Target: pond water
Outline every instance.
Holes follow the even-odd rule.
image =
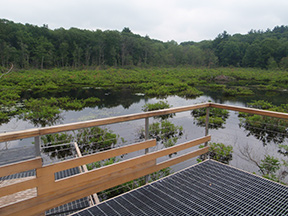
[[[176,107],[191,105],[209,101],[225,104],[240,106],[244,106],[253,100],[265,100],[271,102],[276,105],[287,104],[287,92],[279,92],[257,91],[254,96],[246,97],[233,97],[229,98],[225,97],[218,92],[204,90],[205,94],[199,97],[187,99],[176,96],[171,96],[164,98],[149,98],[142,94],[136,94],[129,91],[130,90],[117,91],[110,89],[105,89],[82,88],[80,89],[74,89],[64,92],[63,96],[72,96],[79,99],[91,97],[97,97],[101,99],[101,103],[94,107],[87,107],[80,111],[62,111],[60,115],[61,117],[57,124],[77,122],[88,120],[111,117],[143,112],[142,107],[147,103],[154,103],[163,100],[167,101],[171,106]],[[249,135],[249,131],[239,127],[239,122],[238,113],[230,111],[229,116],[223,128],[208,130],[212,137],[212,142],[219,142],[233,146],[233,158],[230,164],[236,167],[252,172],[258,172],[258,167],[247,158],[247,153],[257,161],[261,161],[266,153],[282,159],[284,157],[278,153],[278,145],[274,143],[269,143],[265,145],[253,135]],[[205,132],[205,128],[197,125],[194,118],[189,111],[175,114],[175,116],[169,120],[176,125],[183,127],[183,135],[178,139],[177,143],[181,143],[186,141],[204,136]],[[139,132],[144,126],[144,120],[138,120],[124,123],[105,126],[125,140],[125,145],[139,141]],[[0,131],[3,132],[23,130],[36,127],[32,123],[14,118],[8,123],[0,126]],[[19,141],[15,141],[7,143],[1,143],[0,150],[16,148],[33,145],[31,139],[26,139]],[[197,162],[195,158],[172,167],[174,171],[181,169]],[[150,124],[158,120],[150,118]],[[282,144],[288,144],[287,138]],[[155,148],[163,148],[163,146],[159,145]],[[133,153],[124,157],[132,157]],[[182,154],[188,151],[183,151],[178,154]],[[134,154],[144,153],[138,152]],[[198,150],[198,147],[193,148]],[[37,97],[37,95],[32,96]]]

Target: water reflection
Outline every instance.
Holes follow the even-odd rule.
[[[117,90],[117,89],[75,88],[65,89],[61,92],[33,92],[29,91],[22,94],[23,106],[19,108],[15,111],[9,112],[2,107],[0,111],[0,125],[9,123],[12,118],[16,118],[19,120],[23,120],[28,123],[33,125],[35,127],[42,127],[56,125],[61,123],[66,120],[61,114],[63,110],[68,111],[81,111],[86,108],[95,108],[99,109],[116,107],[120,105],[125,109],[129,109],[132,104],[138,103],[146,97],[142,94],[135,94],[128,89]],[[12,107],[17,107],[16,104]]]
[[[281,124],[278,123],[282,121],[286,121],[284,120],[275,119],[267,117],[262,117],[258,116],[256,120],[252,121],[246,118],[242,118],[239,125],[240,128],[244,128],[248,133],[247,136],[253,136],[259,140],[262,141],[263,145],[266,145],[270,143],[280,144],[283,143],[288,136],[287,129],[288,122],[287,120],[285,125]],[[269,123],[266,122],[268,121]]]
[[[105,128],[103,129],[99,127],[93,127],[91,128],[82,129],[72,132],[74,133],[64,133],[52,134],[46,135],[41,137],[43,145],[42,148],[42,152],[50,157],[51,160],[58,159],[62,159],[77,155],[76,153],[75,144],[76,143],[80,150],[81,154],[85,155],[105,150],[111,149],[115,145],[116,145],[119,139],[119,136]]]
[[[239,126],[243,128],[250,133],[246,135],[248,136],[252,135],[259,140],[263,142],[263,145],[265,145],[272,142],[276,144],[280,144],[284,142],[284,141],[288,136],[287,130],[288,126],[288,120],[279,118],[275,118],[271,117],[256,115],[245,113],[239,113],[240,121]],[[253,103],[248,103],[248,107],[265,110],[272,111],[283,112],[288,112],[288,104],[283,104],[279,106],[276,105],[263,100],[256,101],[251,102]]]
[[[218,129],[220,128],[225,129],[224,124],[226,124],[226,121],[229,116],[229,112],[227,110],[215,108],[210,108],[209,113],[209,121],[208,128],[211,129]],[[206,125],[206,108],[200,108],[202,109],[193,110],[191,113],[191,114],[194,118],[195,121],[198,126],[205,127]]]
[[[278,106],[284,103],[287,103],[287,92],[283,91],[274,91],[260,90],[256,88],[250,88],[254,91],[254,95],[248,96],[241,96],[229,97],[225,96],[222,92],[218,90],[202,89],[201,89],[204,93],[205,95],[209,95],[212,99],[214,102],[222,104],[229,104],[234,103],[232,104],[237,104],[242,103],[240,104],[246,105],[250,102],[256,100],[263,100],[271,102],[273,104]]]

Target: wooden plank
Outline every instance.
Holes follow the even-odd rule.
[[[160,163],[154,166],[148,167],[142,170],[135,172],[126,173],[120,177],[119,178],[119,174],[113,176],[115,177],[111,178],[108,178],[104,181],[96,181],[92,183],[86,185],[86,186],[94,188],[91,190],[98,192],[108,189],[113,187],[130,181],[141,177],[155,172],[167,167],[174,165],[192,158],[206,153],[209,152],[209,147],[205,147],[198,150],[193,151],[180,156],[176,157]],[[90,193],[89,190],[85,192],[85,188],[81,187],[80,191],[84,193]]]
[[[77,143],[75,142],[74,141],[74,146],[77,154],[79,158],[80,157],[84,157],[83,156],[81,152]],[[88,169],[86,164],[83,165],[79,167],[81,173],[82,168],[84,172],[88,172]]]
[[[27,129],[29,130],[24,130],[20,131],[12,132],[1,133],[0,136],[0,142],[6,142],[8,141],[21,139],[28,138],[32,137],[39,136],[39,129]]]
[[[205,147],[198,150],[193,151],[185,154],[168,160],[155,165],[155,166],[148,167],[142,170],[135,172],[126,173],[120,177],[119,178],[119,174],[115,174],[113,178],[107,178],[107,179],[103,181],[98,180],[100,181],[90,182],[91,183],[85,185],[87,188],[90,187],[94,189],[90,189],[96,192],[100,192],[102,191],[113,187],[130,181],[141,177],[155,172],[167,167],[174,165],[192,158],[206,153],[209,152],[209,147]],[[84,191],[87,190],[83,187],[78,191],[80,191],[84,193],[90,193]]]
[[[159,170],[182,162],[195,157],[199,156],[203,154],[205,154],[209,152],[209,146],[205,147],[183,155],[178,157],[173,158],[167,161],[162,162],[158,164],[157,165],[157,169]]]
[[[38,186],[38,182],[36,178],[32,178],[34,179],[31,179],[21,182],[9,185],[4,187],[0,187],[0,197],[6,196],[11,194],[15,193],[29,189],[34,188]]]
[[[103,167],[84,173],[71,176],[64,179],[57,180],[55,184],[51,185],[51,187],[45,187],[47,193],[69,187],[73,187],[79,185],[88,183],[90,181],[96,181],[94,180],[100,181],[104,178],[109,178],[112,173],[131,168],[131,164],[135,164],[135,165],[144,163],[179,151],[207,142],[211,140],[211,136],[207,136],[205,137],[199,138],[185,143],[161,150],[156,152],[152,152],[145,155],[140,156],[123,161]]]
[[[0,169],[0,175],[1,177],[6,176],[17,173],[34,169],[41,167],[42,167],[42,158],[38,157],[36,158],[27,160],[10,164],[1,166]]]
[[[89,195],[93,193],[99,192],[104,190],[143,176],[154,172],[164,168],[178,163],[191,158],[208,152],[209,147],[206,147],[195,151],[169,160],[161,163],[155,166],[155,160],[149,161],[142,164],[137,165],[133,165],[135,169],[125,170],[124,172],[120,171],[116,171],[111,177],[101,181],[90,181],[89,184],[85,184],[77,187],[68,188],[64,190],[57,194],[52,192],[49,196],[41,195],[35,198],[11,205],[0,209],[0,214],[3,215],[23,215],[23,210],[32,214],[37,214],[49,209],[72,201]]]
[[[253,114],[266,116],[280,118],[284,119],[288,119],[288,113],[272,112],[274,111],[261,110],[252,108],[240,107],[229,105],[225,105],[221,104],[211,103],[211,105],[209,106],[216,108],[231,110],[235,111],[248,113]]]
[[[29,215],[32,215],[40,213],[44,211],[58,206],[78,199],[78,193],[77,195],[78,190],[82,190],[82,188],[77,187],[75,188],[69,188],[68,190],[64,190],[59,193],[54,193],[43,195],[38,196],[38,197],[27,200],[20,202],[1,208],[0,209],[0,214],[1,216],[10,215],[16,216],[17,215],[23,215],[23,210],[25,213],[29,212]],[[136,172],[140,170],[142,170],[148,167],[155,166],[156,161],[150,161],[142,164],[134,165],[133,166],[134,168],[130,170],[130,173]],[[91,189],[89,194],[85,194],[82,198],[91,194],[95,192]],[[97,182],[93,182],[93,184],[97,184]],[[84,185],[84,188],[88,187]],[[122,174],[125,175],[125,173]]]
[[[208,107],[211,103],[203,103],[201,104],[193,105],[189,106],[185,106],[176,108],[172,108],[160,110],[153,111],[137,114],[133,114],[115,117],[86,121],[74,123],[60,125],[48,127],[37,129],[32,129],[21,131],[5,133],[0,134],[0,142],[4,142],[14,140],[32,137],[54,133],[57,133],[67,131],[76,130],[84,128],[92,127],[111,124],[135,120],[162,115],[193,110],[196,109]]]
[[[42,167],[44,173],[47,169],[47,173],[49,176],[49,173],[53,172],[57,172],[68,169],[80,166],[84,164],[88,164],[97,161],[105,160],[106,159],[125,154],[156,146],[156,140],[149,140],[141,142],[134,144],[125,146],[100,152],[93,154],[84,156],[80,158],[75,158],[67,160],[54,164]]]
[[[131,145],[125,146],[118,148],[96,153],[91,155],[84,156],[80,158],[76,158],[43,167],[37,170],[37,177],[39,182],[38,193],[40,195],[61,189],[61,183],[55,184],[54,173],[72,168],[82,166],[80,165],[91,163],[97,161],[102,160],[113,157],[123,154],[143,149],[151,147],[156,145],[156,140],[149,140],[142,142]],[[74,177],[84,175],[84,173],[81,174],[74,175]],[[101,172],[102,168],[99,168],[97,172]],[[91,171],[85,173],[86,174],[93,172]],[[63,187],[67,187],[68,185],[65,186],[65,182]],[[109,171],[112,172],[113,167]],[[94,177],[98,174],[95,174]],[[72,183],[75,184],[76,182]],[[110,166],[105,166],[108,167]],[[103,176],[103,171],[102,174]]]
[[[49,174],[49,170],[47,170],[42,167],[43,168],[40,168],[36,169],[36,176],[38,181],[38,185],[37,192],[38,196],[46,193],[51,190],[51,186],[53,188],[55,181],[55,177],[54,172],[50,172]]]

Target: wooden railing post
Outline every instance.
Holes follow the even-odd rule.
[[[149,138],[149,117],[145,118],[145,140],[148,140]],[[147,184],[149,180],[149,176],[147,174],[145,177],[145,183]],[[145,154],[149,153],[149,148],[146,148],[145,150]]]
[[[149,138],[149,118],[147,118],[149,117],[145,118],[145,140],[148,140]],[[147,151],[149,150],[147,149],[146,149]],[[147,153],[149,152],[144,152]]]
[[[205,129],[205,136],[207,136],[209,132],[209,120],[210,108],[208,108],[210,107],[206,108],[206,114]],[[208,144],[208,142],[206,142],[205,145],[206,147]]]
[[[41,144],[40,136],[36,136],[35,138],[34,136],[35,150],[35,156],[37,157],[41,156],[40,146]]]
[[[207,107],[206,110],[206,114],[205,129],[205,136],[208,136],[209,132],[209,121],[210,107]],[[209,157],[208,153],[209,154],[208,152],[206,155],[205,153],[205,159],[207,159]],[[204,146],[206,146],[204,147],[208,146],[208,142],[205,142]]]

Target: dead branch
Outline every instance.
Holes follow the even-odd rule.
[[[254,163],[260,170],[262,174],[264,174],[258,161],[254,159],[254,158],[251,154],[252,150],[250,149],[248,145],[244,146],[243,148],[239,148],[239,153],[240,151],[241,155],[239,155],[239,157],[247,161],[250,161]]]
[[[12,62],[11,65],[11,66],[9,70],[7,71],[9,72],[3,73],[0,77],[0,79],[5,75],[9,74],[12,70],[14,66]]]

